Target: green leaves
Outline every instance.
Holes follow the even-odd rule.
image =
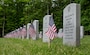
[[[4,3],[2,6],[0,3],[0,21],[1,19],[0,24],[0,25],[2,29],[2,24],[4,16],[5,16],[5,32],[9,32],[15,30],[17,28],[18,28],[24,24],[26,24],[32,20],[38,19],[40,23],[39,22],[40,26],[39,24],[40,28],[38,29],[42,30],[43,24],[42,25],[43,21],[43,17],[47,14],[47,5],[49,6],[50,14],[53,13],[54,15],[54,20],[56,25],[58,29],[63,27],[63,10],[69,3],[70,5],[70,0],[62,0],[64,1],[58,0],[55,2],[57,5],[56,7],[52,8],[52,0],[43,0],[43,2],[40,1],[42,0],[3,0],[4,2]],[[79,3],[81,6],[81,26],[82,24],[85,28],[85,31],[90,31],[90,27],[89,29],[90,25],[90,20],[89,18],[90,14],[89,10],[90,12],[90,4],[89,6],[90,2],[90,1],[85,0],[79,1],[81,0],[76,0],[73,2]],[[9,24],[12,23],[12,25]],[[8,31],[9,30],[11,31]]]

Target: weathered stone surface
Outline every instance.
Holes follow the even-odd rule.
[[[80,5],[75,3],[70,3],[72,4],[67,5],[63,11],[63,34],[64,32],[63,37],[63,43],[64,45],[73,46],[79,46],[80,44]]]

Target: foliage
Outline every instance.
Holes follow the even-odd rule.
[[[31,20],[33,20],[38,19],[39,21],[39,25],[40,23],[39,27],[41,27],[38,29],[42,30],[43,17],[47,14],[47,5],[49,6],[49,10],[50,14],[53,13],[54,15],[54,20],[56,25],[58,29],[61,28],[63,28],[63,9],[64,9],[66,5],[70,4],[70,1],[68,0],[58,0],[55,2],[57,5],[56,7],[52,7],[52,3],[51,1],[53,0],[42,0],[44,1],[38,0],[15,0],[17,1],[11,0],[0,0],[0,29],[2,29],[2,25],[4,21],[5,21],[5,33],[7,33],[16,29],[24,25],[22,24],[26,24],[25,25],[29,22],[31,22]],[[81,6],[81,26],[82,24],[85,28],[85,34],[89,34],[86,32],[90,32],[90,21],[89,17],[90,13],[89,14],[90,8],[90,1],[86,0],[81,0],[83,1],[79,0],[74,0],[71,2],[75,2],[80,4]],[[4,1],[4,4],[1,3],[1,1]],[[5,20],[4,19],[5,17]]]

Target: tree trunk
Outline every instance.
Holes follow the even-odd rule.
[[[3,26],[2,30],[3,28],[2,33],[2,37],[4,37],[4,33],[5,21],[5,15],[4,18],[3,22]]]

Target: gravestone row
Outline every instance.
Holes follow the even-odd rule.
[[[80,44],[80,38],[83,38],[84,34],[84,27],[82,26],[80,26],[80,4],[72,3],[68,5],[64,8],[63,13],[63,28],[59,29],[59,31],[57,35],[59,38],[63,38],[63,43],[64,45],[73,46],[79,46]],[[40,34],[39,31],[39,20],[34,20],[33,23],[35,30],[36,33],[34,37],[31,37],[34,41],[35,40],[38,38],[42,38],[43,42],[49,42],[50,41],[49,37],[45,34],[49,27],[49,26],[50,19],[53,19],[53,16],[51,15],[45,15],[43,19],[43,31],[40,31]],[[17,29],[17,32],[19,30],[23,30],[22,34],[21,32],[22,35],[19,34],[17,35],[16,36],[23,39],[25,38],[29,39],[30,38],[29,28],[31,24],[32,23],[28,23],[26,27],[25,25],[23,29],[23,27],[19,27],[21,28]],[[26,30],[27,28],[27,32]]]

